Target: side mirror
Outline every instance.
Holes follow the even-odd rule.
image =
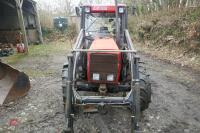
[[[76,14],[79,18],[80,16],[80,11],[79,7],[75,7]]]

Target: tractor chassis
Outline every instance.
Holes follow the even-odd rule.
[[[79,49],[75,49],[72,51],[72,55],[68,56],[68,74],[68,78],[63,85],[66,89],[64,95],[67,97],[65,102],[66,104],[65,109],[66,127],[67,125],[66,130],[67,132],[71,132],[73,133],[73,115],[74,117],[73,109],[73,105],[81,106],[82,105],[93,105],[102,106],[106,105],[115,106],[123,106],[130,107],[132,111],[131,122],[132,120],[131,132],[134,133],[138,131],[139,131],[140,113],[140,94],[139,83],[140,79],[139,74],[139,62],[140,58],[136,55],[136,51],[134,50],[94,50]],[[130,63],[131,61],[131,70],[132,76],[131,89],[125,97],[118,97],[98,96],[81,96],[76,90],[75,85],[76,81],[75,76],[76,66],[76,62],[80,52],[122,52],[129,53],[131,58]]]

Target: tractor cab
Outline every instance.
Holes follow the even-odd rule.
[[[116,7],[113,5],[85,5],[81,7],[81,28],[84,29],[85,39],[86,40],[92,40],[92,41],[98,38],[112,38],[115,40],[117,40],[117,30],[119,35],[119,37],[118,35],[119,40],[123,40],[124,35],[124,31],[127,27],[127,9],[126,5],[122,4],[120,5],[118,5],[118,16],[116,20]],[[115,23],[118,23],[119,27],[117,27],[117,24]]]
[[[81,7],[81,29],[83,29],[83,39],[85,43],[81,49],[100,50],[118,50],[122,49],[124,42],[123,44],[125,30],[127,27],[127,9],[125,5],[118,5],[118,14],[116,18],[116,7],[113,5],[85,5]],[[82,55],[80,60],[81,64],[79,67],[82,68],[78,73],[91,84],[97,88],[102,85],[107,86],[108,91],[111,90],[109,86],[113,84],[118,84],[123,77],[121,77],[121,71],[125,68],[122,68],[121,59],[122,55],[125,55],[120,52],[109,52],[105,53],[105,52],[101,53],[97,52],[89,52],[87,53],[79,53]]]

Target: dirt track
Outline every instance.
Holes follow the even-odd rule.
[[[176,133],[200,133],[200,74],[193,72],[188,69],[184,69],[174,65],[168,64],[145,55],[141,55],[142,60],[146,61],[148,70],[151,76],[153,93],[152,98],[152,103],[150,104],[150,108],[143,113],[142,124],[142,129],[147,133],[167,132]],[[16,103],[11,103],[0,108],[0,132],[15,132],[19,133],[26,132],[36,132],[42,133],[46,132],[51,133],[59,132],[63,129],[64,123],[64,116],[62,102],[61,79],[61,73],[62,65],[66,58],[64,53],[55,55],[49,55],[42,57],[34,57],[28,60],[23,60],[15,66],[23,70],[27,69],[38,73],[31,76],[32,89],[27,96]],[[77,116],[75,116],[75,133],[130,133],[130,113],[128,109],[110,108],[106,115],[94,114],[85,114],[81,113]],[[19,124],[15,127],[9,125],[9,121],[12,119],[17,119]]]

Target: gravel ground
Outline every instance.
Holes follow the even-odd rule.
[[[146,55],[141,54],[142,60],[146,62],[146,65],[151,76],[152,88],[153,92],[152,97],[152,102],[149,108],[143,113],[141,125],[142,125],[142,130],[146,133],[200,133],[200,127],[200,72],[195,72],[187,68],[182,68],[178,66],[169,64]],[[34,57],[20,62],[15,67],[19,68],[22,70],[32,70],[33,74],[30,76],[32,87],[27,96],[14,103],[13,102],[0,107],[0,132],[11,132],[21,133],[25,132],[50,133],[57,133],[61,132],[64,126],[64,115],[62,101],[61,78],[61,73],[62,65],[66,59],[66,54],[57,53],[41,57]],[[88,114],[81,113],[75,116],[75,133],[130,133],[130,111],[125,108],[108,108],[108,113],[103,115],[98,113]],[[12,127],[9,123],[13,119],[17,119],[17,125]]]

